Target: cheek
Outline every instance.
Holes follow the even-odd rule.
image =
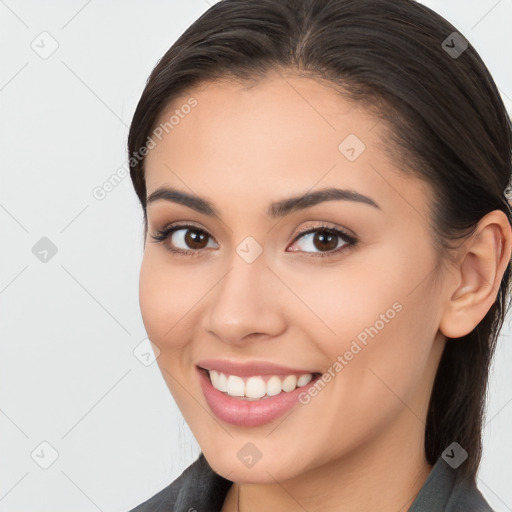
[[[404,303],[405,299],[401,282],[394,279],[392,270],[385,271],[374,262],[356,262],[355,264],[312,268],[307,273],[295,270],[281,273],[283,280],[300,300],[290,299],[294,306],[291,322],[299,325],[304,332],[309,333],[312,341],[323,345],[323,351],[332,360],[350,348],[351,340],[359,340],[361,347],[368,340],[374,338],[385,338],[384,333],[403,316]]]
[[[139,300],[142,317],[148,337],[158,348],[160,352],[157,361],[163,377],[180,410],[188,421],[200,413],[195,405],[200,396],[201,391],[195,377],[188,374],[191,368],[190,351],[194,334],[193,325],[198,323],[193,314],[193,308],[199,300],[197,287],[190,286],[190,278],[179,266],[169,264],[164,255],[146,250],[141,266],[139,280]],[[195,400],[190,399],[191,394],[195,396]],[[183,386],[183,382],[188,382],[187,387]],[[191,382],[196,386],[191,389]]]
[[[378,251],[369,252],[364,261],[354,258],[345,265],[312,269],[309,273],[289,273],[284,279],[313,314],[294,315],[294,321],[303,331],[311,334],[310,338],[326,357],[327,364],[332,365],[342,357],[343,372],[337,364],[338,373],[343,373],[350,383],[347,387],[353,396],[361,395],[363,382],[375,392],[375,387],[384,387],[370,370],[406,393],[407,385],[415,382],[426,367],[438,325],[436,295],[429,285],[434,262],[430,246],[416,247],[402,243],[386,244]]]
[[[179,266],[171,265],[161,260],[165,259],[146,250],[141,267],[139,279],[139,302],[144,325],[147,333],[152,342],[156,344],[162,353],[181,349],[189,342],[184,334],[186,327],[187,312],[198,302],[200,290],[196,287],[190,286],[190,280]]]
[[[370,269],[361,280],[368,287],[352,288],[359,291],[351,295],[345,293],[346,307],[340,308],[337,323],[333,324],[339,340],[335,356],[342,354],[345,361],[341,379],[338,384],[340,392],[356,410],[364,404],[360,411],[364,415],[369,414],[367,406],[375,405],[373,414],[380,415],[402,410],[404,403],[413,403],[412,408],[417,409],[423,401],[423,393],[434,370],[435,361],[432,357],[432,348],[438,325],[435,290],[431,290],[429,278],[420,283],[431,270],[429,263],[417,264],[418,260],[410,257],[407,261],[398,257],[388,259],[387,265],[365,267]],[[353,279],[351,286],[356,286]]]

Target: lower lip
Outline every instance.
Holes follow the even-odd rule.
[[[230,396],[225,393],[215,389],[211,383],[208,373],[204,369],[196,368],[199,374],[200,384],[207,402],[211,410],[218,418],[227,423],[244,427],[254,427],[266,424],[280,417],[299,403],[298,397],[308,386],[299,387],[290,392],[282,392],[272,397],[251,401]],[[308,385],[312,385],[320,376],[312,379]]]

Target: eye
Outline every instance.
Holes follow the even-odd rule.
[[[356,238],[339,229],[326,226],[321,226],[313,228],[306,228],[298,233],[300,234],[294,239],[293,245],[298,245],[297,242],[303,239],[302,246],[298,249],[293,249],[292,252],[309,252],[308,249],[318,249],[318,253],[313,253],[313,257],[328,257],[341,252],[357,245],[358,241]],[[341,239],[342,243],[338,243]]]
[[[354,237],[339,229],[328,226],[318,226],[318,227],[302,229],[295,238],[291,247],[297,244],[303,238],[303,246],[293,250],[290,252],[311,252],[307,249],[313,249],[313,257],[328,257],[357,245],[358,240]],[[181,255],[197,256],[201,254],[202,250],[211,247],[215,248],[217,246],[209,244],[213,239],[206,231],[190,224],[170,225],[150,236],[155,243],[163,243],[170,252]],[[314,249],[320,251],[315,254]]]
[[[170,252],[187,255],[197,255],[201,249],[212,246],[204,243],[211,237],[207,232],[193,225],[187,224],[169,226],[151,235],[152,239],[157,243],[165,243],[166,247]]]

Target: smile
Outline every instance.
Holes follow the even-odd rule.
[[[278,375],[266,376],[253,376],[244,378],[239,376],[226,374],[215,370],[209,370],[208,373],[213,387],[218,390],[232,397],[239,397],[251,400],[257,400],[266,397],[271,397],[279,394],[282,392],[290,392],[294,390],[298,387],[302,387],[308,384],[313,378],[313,374],[309,373],[299,375],[299,376],[291,374],[283,377]]]
[[[210,360],[202,361],[196,366],[201,388],[207,404],[214,415],[219,419],[230,424],[245,427],[254,427],[266,424],[277,419],[300,403],[299,396],[307,385],[312,385],[321,377],[322,373],[295,369],[264,362],[248,363],[236,363],[226,360]]]

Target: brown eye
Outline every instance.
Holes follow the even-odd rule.
[[[315,234],[313,238],[313,243],[315,247],[322,251],[327,251],[336,249],[338,244],[338,237],[332,234],[320,231]]]
[[[320,227],[309,229],[301,232],[295,239],[293,246],[299,246],[299,249],[291,249],[295,252],[303,252],[310,253],[314,256],[329,256],[340,252],[357,244],[357,239],[338,229],[320,226]],[[341,239],[342,243],[338,244]],[[300,246],[301,242],[302,248]]]
[[[151,236],[155,242],[165,243],[165,247],[170,251],[175,253],[190,254],[199,254],[201,250],[213,246],[208,244],[212,238],[207,232],[192,225],[174,225],[166,228]]]
[[[184,237],[184,241],[187,246],[193,249],[201,249],[206,247],[205,241],[207,241],[208,237],[206,233],[199,230],[195,230],[187,229]]]

